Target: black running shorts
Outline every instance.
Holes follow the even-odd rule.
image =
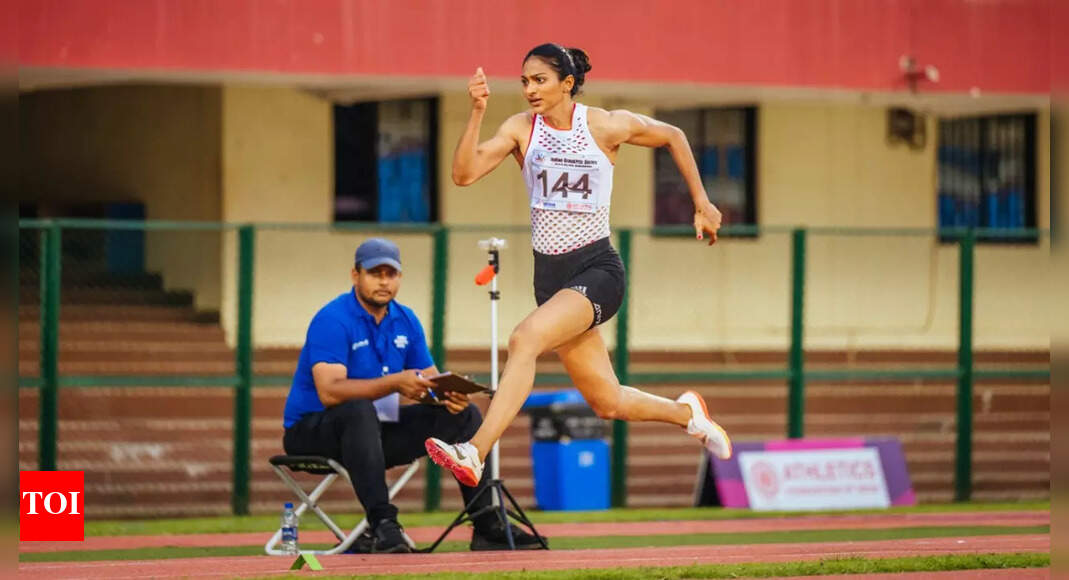
[[[567,288],[575,290],[586,296],[592,305],[594,314],[591,327],[604,323],[614,316],[622,304],[625,288],[624,268],[621,260],[607,237],[565,254],[553,255],[534,252],[534,287],[536,303],[540,306],[560,290]]]

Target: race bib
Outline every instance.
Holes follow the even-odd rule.
[[[600,160],[599,156],[569,153],[552,153],[541,150],[533,150],[531,158],[531,207],[540,209],[588,213],[595,212],[600,202],[597,178]]]

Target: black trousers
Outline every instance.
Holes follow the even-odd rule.
[[[426,454],[425,440],[432,436],[450,443],[470,440],[482,423],[481,413],[473,404],[457,415],[448,412],[444,407],[420,404],[400,406],[399,422],[380,422],[371,400],[350,400],[322,411],[305,415],[299,422],[286,429],[283,440],[284,450],[291,455],[319,455],[338,460],[349,472],[356,495],[363,506],[372,527],[385,518],[397,518],[397,508],[390,503],[385,475],[387,468],[407,464]],[[480,489],[460,485],[466,506]],[[478,508],[491,503],[490,493],[482,494]],[[475,523],[477,528],[489,524],[493,517],[491,512],[489,521],[485,516]],[[487,477],[479,487],[489,482]]]

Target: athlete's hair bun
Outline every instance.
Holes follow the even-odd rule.
[[[588,56],[581,48],[570,47],[566,50],[572,58],[574,65],[573,75],[575,79],[575,87],[573,87],[572,93],[573,97],[581,88],[585,81],[585,74],[592,69]]]
[[[588,56],[581,48],[566,48],[556,43],[546,43],[531,49],[524,58],[524,63],[533,56],[539,57],[546,61],[558,74],[559,79],[563,80],[569,75],[573,76],[574,83],[570,94],[574,96],[579,93],[581,88],[585,81],[585,74],[592,69]]]

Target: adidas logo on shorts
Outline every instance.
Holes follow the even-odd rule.
[[[569,288],[572,289],[578,292],[579,292],[585,296],[587,295],[587,286],[580,285],[576,285]]]

